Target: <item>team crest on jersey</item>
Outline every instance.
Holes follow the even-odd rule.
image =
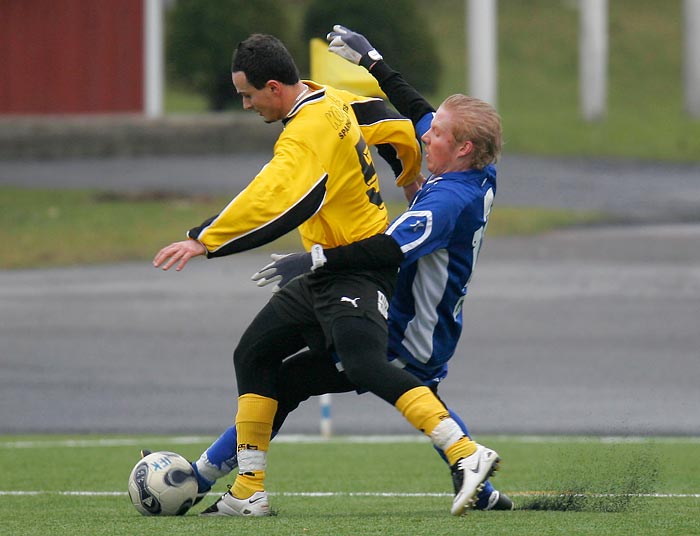
[[[388,315],[389,303],[385,295],[381,291],[377,291],[378,296],[378,300],[377,307],[378,305],[378,310],[382,316],[386,319],[388,319]]]
[[[414,233],[421,229],[425,228],[425,222],[420,220],[416,220],[416,221],[410,224],[410,227]]]

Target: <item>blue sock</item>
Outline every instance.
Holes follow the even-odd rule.
[[[191,465],[194,471],[198,484],[198,488],[197,493],[199,494],[206,493],[211,490],[214,483],[202,476],[197,466],[197,462],[191,462]]]
[[[199,488],[198,492],[202,493],[210,490],[216,481],[220,478],[229,474],[238,466],[237,457],[237,434],[235,425],[230,427],[208,447],[198,460],[192,463],[198,482]],[[273,430],[272,436],[273,438],[277,435],[278,431]]]
[[[235,425],[230,427],[205,451],[209,462],[222,470],[224,464],[231,466],[237,465],[237,434]]]

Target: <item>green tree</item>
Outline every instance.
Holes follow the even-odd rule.
[[[167,14],[167,62],[168,76],[176,82],[206,96],[212,110],[220,110],[230,107],[239,101],[232,86],[230,69],[232,54],[236,45],[252,33],[267,33],[275,35],[287,44],[290,37],[286,20],[286,1],[279,0],[178,0]]]
[[[365,35],[376,48],[395,69],[399,70],[412,85],[422,92],[434,92],[438,85],[441,67],[434,41],[428,26],[421,19],[415,0],[346,0],[339,2],[324,0],[310,0],[303,22],[303,37],[307,41],[314,37],[324,38],[335,24],[341,24]]]

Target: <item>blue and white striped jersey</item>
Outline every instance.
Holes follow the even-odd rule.
[[[478,255],[496,191],[496,168],[490,165],[483,169],[446,173],[440,176],[431,176],[416,195],[409,208],[392,223],[386,232],[400,245],[405,257],[401,265],[389,315],[389,358],[428,384],[441,381],[447,374],[447,363],[454,353],[462,330],[462,306]],[[429,128],[430,121],[420,121],[417,126],[419,136]],[[431,113],[423,119],[433,119]]]

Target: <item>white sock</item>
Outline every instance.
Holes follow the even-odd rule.
[[[236,466],[232,466],[225,462],[221,464],[220,468],[209,460],[205,451],[195,463],[198,472],[200,476],[209,481],[212,485],[219,479],[229,474],[234,470]]]
[[[266,471],[266,451],[244,449],[238,452],[238,463],[239,473],[242,473],[258,471]]]
[[[434,445],[444,451],[464,436],[464,432],[453,418],[448,418],[439,423],[434,429],[430,435]]]

